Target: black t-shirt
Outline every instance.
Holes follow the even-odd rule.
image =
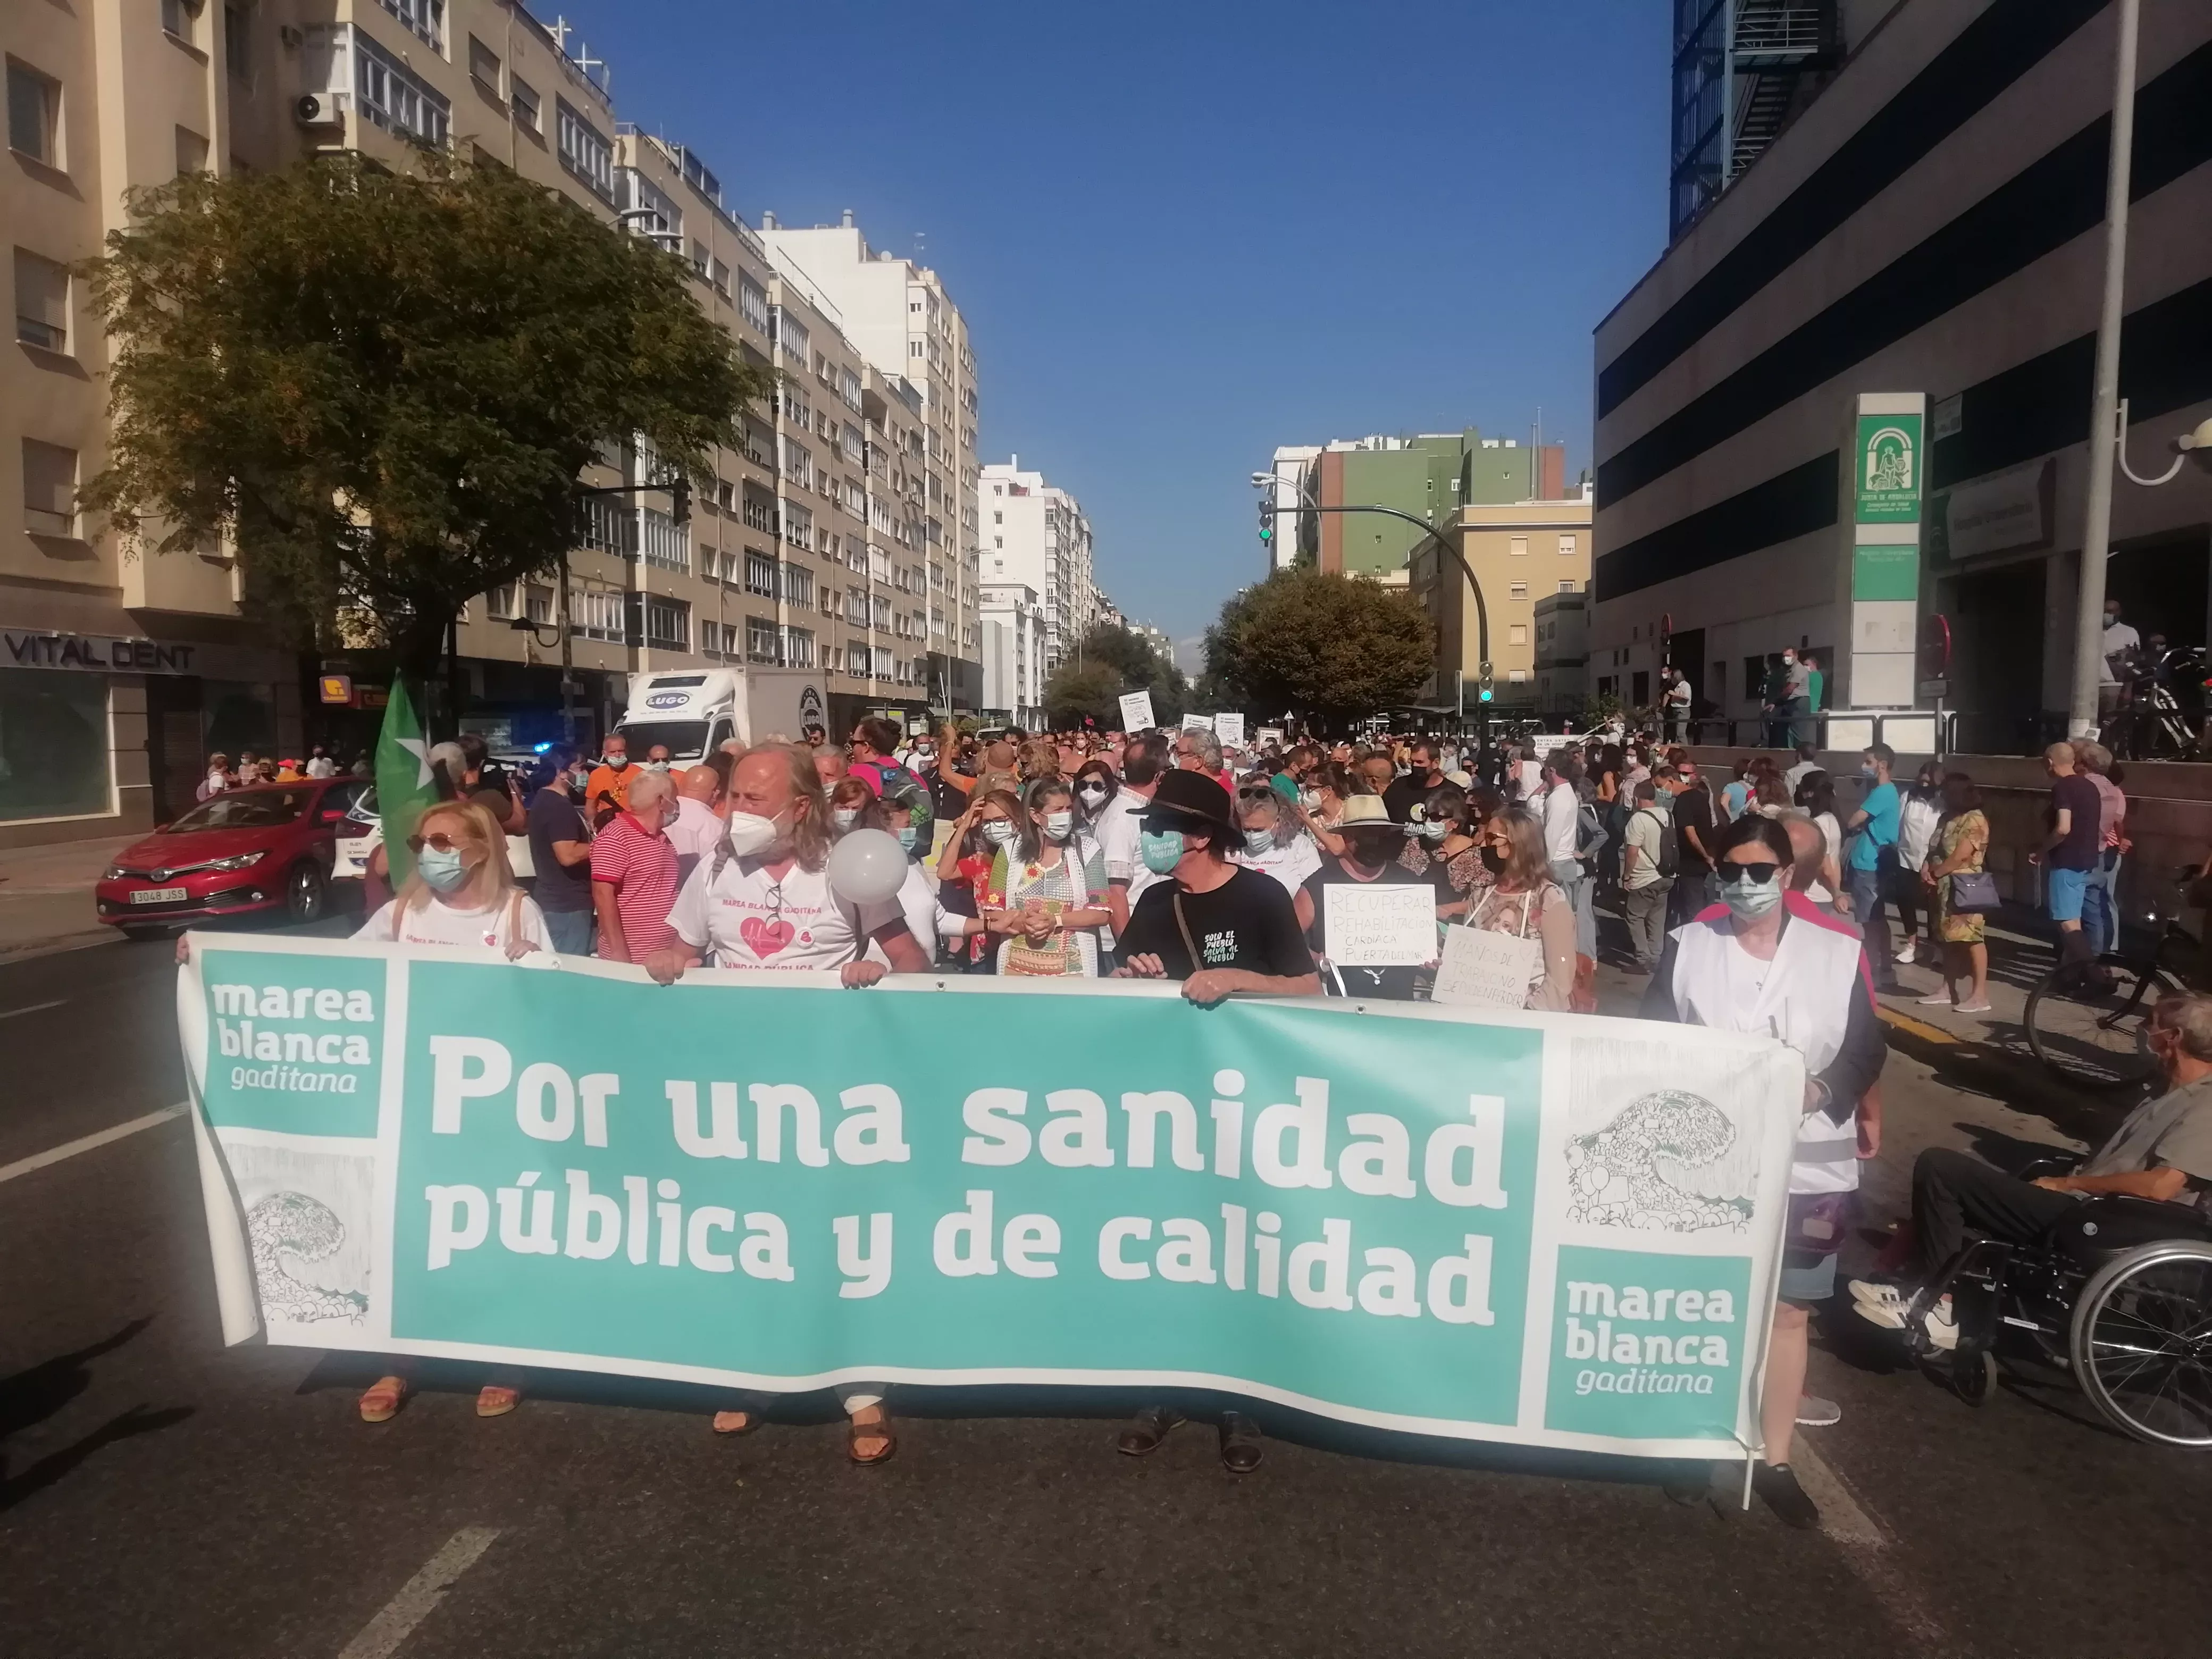
[[[2051,868],[2084,872],[2096,866],[2101,846],[2101,793],[2088,776],[2078,773],[2053,780],[2051,822],[2055,827],[2057,810],[2064,809],[2069,812],[2069,829],[2066,838],[2049,853],[2046,862]]]
[[[1199,969],[1233,968],[1273,976],[1300,976],[1314,972],[1312,958],[1301,936],[1291,900],[1283,886],[1271,877],[1239,866],[1226,883],[1209,892],[1185,892],[1172,880],[1157,883],[1140,896],[1117,947],[1121,960],[1145,954],[1158,956],[1170,979],[1184,980]],[[1194,965],[1176,920],[1175,900],[1181,894],[1182,921],[1205,960]]]
[[[1437,884],[1443,866],[1432,861],[1430,874],[1418,877],[1395,866],[1370,881],[1362,881],[1350,873],[1339,858],[1324,856],[1321,866],[1302,884],[1313,906],[1314,921],[1306,939],[1316,957],[1325,954],[1326,901],[1323,890],[1331,885],[1412,885],[1429,891],[1437,903],[1449,903],[1461,896],[1449,892],[1448,883]],[[1345,994],[1350,997],[1415,1000],[1418,969],[1411,965],[1382,967],[1337,967],[1322,975],[1324,992],[1335,994],[1335,979],[1341,979]]]
[[[1704,845],[1709,848],[1714,844],[1715,830],[1711,796],[1706,787],[1702,786],[1676,793],[1674,803],[1673,821],[1677,837],[1680,870],[1683,873],[1698,877],[1711,872],[1710,860],[1696,850],[1685,831],[1694,829]]]
[[[1425,781],[1423,774],[1413,772],[1395,780],[1384,789],[1382,797],[1386,810],[1393,820],[1401,823],[1412,822],[1412,808],[1422,801],[1437,785]]]
[[[527,834],[535,874],[532,894],[540,908],[550,913],[588,913],[592,908],[589,861],[563,866],[554,852],[553,842],[586,840],[582,816],[563,787],[542,788],[532,798],[526,811]]]

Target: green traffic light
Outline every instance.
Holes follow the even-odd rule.
[[[1486,703],[1494,700],[1494,692],[1491,689],[1484,688],[1479,692],[1479,701]]]

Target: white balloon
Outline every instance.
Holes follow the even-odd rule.
[[[831,890],[855,904],[877,904],[889,902],[899,893],[906,878],[908,859],[896,837],[880,830],[865,828],[850,830],[831,850],[826,871]]]

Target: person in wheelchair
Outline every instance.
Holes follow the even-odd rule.
[[[2166,1091],[2136,1109],[2101,1147],[2069,1173],[2022,1180],[1956,1149],[1932,1148],[1919,1153],[1913,1169],[1911,1235],[1918,1273],[1908,1285],[1869,1279],[1849,1283],[1857,1314],[1878,1326],[1902,1331],[1917,1284],[1942,1269],[1966,1246],[1968,1233],[2025,1245],[2033,1243],[2086,1198],[2111,1193],[2166,1202],[2193,1212],[2192,1221],[2212,1218],[2212,994],[2184,992],[2158,1002],[2145,1036],[2166,1082]],[[1958,1344],[1958,1326],[1948,1294],[1923,1315],[1925,1334],[1934,1347],[1948,1350]]]

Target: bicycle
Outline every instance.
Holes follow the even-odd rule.
[[[2190,647],[2138,654],[2118,670],[2128,700],[2101,727],[2099,738],[2121,759],[2200,760],[2212,753],[2212,723],[2193,729],[2174,689],[2185,681],[2195,681],[2200,688],[2212,688],[2212,679],[2207,679],[2207,653],[2203,647]]]
[[[2105,953],[2092,967],[2057,965],[2039,981],[2027,1000],[2023,1020],[2031,1051],[2043,1065],[2063,1080],[2094,1091],[2120,1091],[2140,1087],[2153,1079],[2159,1069],[2147,1042],[2149,1018],[2160,1000],[2201,982],[2204,945],[2179,924],[2179,902],[2167,902],[2132,927],[2124,919],[2119,927],[2123,946],[2135,934],[2136,948]],[[2193,866],[2179,872],[2175,892],[2198,874]]]

